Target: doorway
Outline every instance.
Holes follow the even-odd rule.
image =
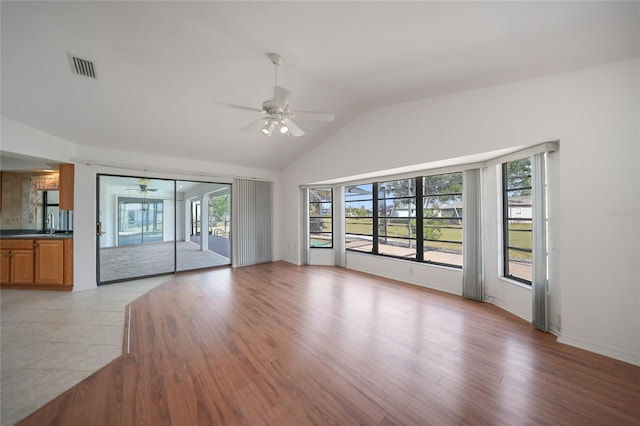
[[[221,195],[226,195],[230,206],[231,184],[218,183],[100,174],[97,178],[97,268],[96,273],[98,285],[183,271],[231,264],[230,251],[230,235],[216,230],[218,223],[211,201]],[[202,238],[204,229],[224,237],[224,242],[217,239],[209,245],[211,238]],[[203,216],[199,207],[197,216],[193,214],[193,200],[197,200],[199,205],[208,205]],[[199,240],[193,241],[193,233],[197,228]],[[221,229],[230,217],[225,215]]]

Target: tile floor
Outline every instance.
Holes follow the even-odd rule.
[[[162,242],[100,249],[100,278],[101,282],[123,279],[135,276],[143,276],[166,272],[172,272],[174,268],[174,242]],[[192,242],[179,241],[175,247],[177,252],[177,270],[182,271],[230,264],[230,258],[210,250],[201,251],[199,245]]]
[[[2,426],[14,424],[72,386],[78,383],[122,354],[125,313],[126,306],[141,295],[173,277],[169,275],[102,286],[97,289],[73,293],[53,291],[17,290],[0,289],[0,422]]]

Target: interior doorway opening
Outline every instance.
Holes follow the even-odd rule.
[[[231,184],[217,183],[102,174],[97,176],[97,283],[102,284],[190,270],[231,264],[230,214]],[[228,204],[220,203],[219,198],[223,196]],[[203,238],[203,229],[207,234],[207,238]]]

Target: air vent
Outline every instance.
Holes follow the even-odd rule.
[[[69,55],[73,72],[79,75],[91,78],[96,79],[94,63],[88,60],[84,59],[71,55]]]

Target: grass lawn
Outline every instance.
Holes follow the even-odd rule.
[[[509,246],[514,247],[531,250],[532,248],[532,223],[511,223],[509,226]],[[509,249],[509,256],[511,260],[532,260],[532,253]]]

